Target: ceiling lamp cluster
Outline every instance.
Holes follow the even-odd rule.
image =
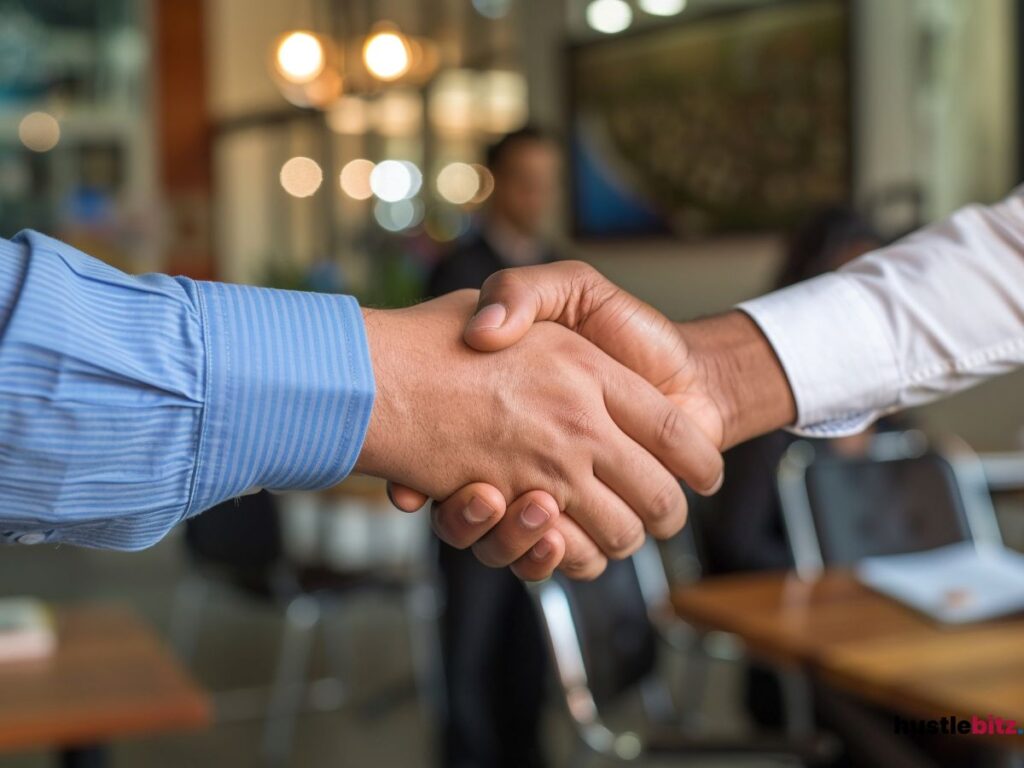
[[[633,8],[626,0],[590,0],[586,7],[585,16],[587,24],[596,31],[606,34],[615,34],[625,31],[633,22]],[[637,0],[640,10],[652,16],[666,17],[680,14],[687,7],[687,0]]]
[[[309,30],[293,30],[278,37],[273,43],[270,69],[276,83],[287,100],[298,106],[325,109],[332,105],[345,93],[368,93],[390,84],[417,84],[427,81],[436,71],[439,61],[437,46],[429,40],[404,34],[395,23],[383,22],[374,27],[367,36],[339,44],[328,37]]]

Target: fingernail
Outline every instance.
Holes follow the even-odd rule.
[[[490,304],[479,310],[470,320],[469,325],[469,330],[491,330],[500,328],[507,316],[507,311],[504,305],[498,304]]]
[[[530,503],[523,513],[522,520],[525,526],[530,529],[535,529],[540,527],[546,523],[550,517],[549,513],[545,509],[534,503]]]
[[[474,525],[479,524],[487,520],[494,515],[495,510],[477,497],[473,497],[463,511],[464,517],[469,524]]]
[[[710,490],[707,491],[707,495],[713,495],[718,492],[721,488],[724,482],[724,471]]]
[[[552,550],[552,545],[545,539],[541,539],[531,548],[530,553],[531,558],[536,561],[541,561],[545,560]]]

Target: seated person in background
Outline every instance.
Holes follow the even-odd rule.
[[[827,439],[801,438],[781,429],[739,444],[725,453],[725,481],[718,495],[706,501],[707,514],[698,516],[707,571],[718,573],[790,568],[793,564],[784,528],[781,505],[776,486],[776,471],[787,448],[797,439],[811,440],[819,451],[845,456],[859,456],[865,453],[874,433],[898,428],[898,417],[888,416],[860,434]],[[884,245],[883,239],[864,218],[852,210],[844,208],[830,208],[817,213],[793,234],[775,289],[783,288],[834,270],[861,255]],[[776,728],[783,726],[780,682],[773,669],[752,664],[747,677],[746,703],[750,714],[759,726]]]
[[[708,515],[701,515],[701,535],[708,572],[720,573],[792,567],[792,562],[784,530],[780,502],[776,489],[776,470],[783,455],[791,443],[799,438],[789,432],[778,430],[740,444],[725,453],[725,481],[718,495],[707,502]],[[862,216],[847,208],[829,208],[811,217],[793,235],[775,288],[780,289],[836,269],[861,255],[884,245],[883,239]],[[862,455],[866,450],[873,432],[895,428],[892,420],[887,417],[859,435],[812,440],[822,450],[848,456]]]
[[[526,588],[509,569],[493,569],[481,564],[470,549],[461,550],[440,543],[440,564],[445,600],[442,646],[448,708],[443,730],[443,764],[455,768],[531,768],[542,765],[539,732],[547,649]],[[495,188],[480,223],[438,264],[430,278],[429,295],[436,296],[464,288],[479,288],[489,275],[506,268],[554,261],[553,254],[541,234],[556,197],[559,157],[555,142],[534,128],[524,128],[499,140],[487,153],[486,163],[495,180]],[[523,524],[543,525],[548,514],[534,504],[535,522],[528,511],[523,516]],[[489,509],[480,509],[481,521],[493,512]]]

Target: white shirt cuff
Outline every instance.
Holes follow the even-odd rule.
[[[743,303],[738,307],[754,320],[772,345],[788,378],[796,403],[798,416],[794,431],[813,436],[836,436],[860,432],[881,415],[895,407],[899,396],[899,368],[888,326],[875,312],[861,288],[844,275],[830,273]]]

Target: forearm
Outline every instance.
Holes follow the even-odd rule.
[[[739,310],[676,325],[698,367],[705,390],[716,403],[722,418],[724,434],[723,450],[756,436],[792,424],[796,417],[796,407],[787,378],[771,345],[757,326],[746,314]]]
[[[130,276],[50,238],[29,232],[0,247],[0,448],[0,485],[8,491],[0,519],[0,540],[63,542],[104,548],[137,549],[154,543],[182,519],[256,486],[277,489],[326,486],[340,480],[352,468],[373,402],[373,383],[358,308],[351,298],[208,283],[162,275]]]
[[[795,425],[802,432],[825,437],[856,433],[884,413],[929,402],[1024,365],[1024,196],[1018,192],[992,207],[972,206],[962,209],[948,219],[889,246],[861,257],[842,269],[741,304],[770,341],[790,381],[798,413]]]

